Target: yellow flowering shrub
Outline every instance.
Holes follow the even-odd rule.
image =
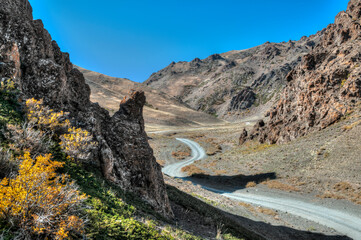
[[[57,175],[56,170],[62,167],[64,163],[51,160],[52,154],[37,157],[36,160],[32,159],[28,151],[20,158],[21,162],[18,175],[14,179],[5,178],[0,181],[0,217],[10,224],[14,227],[20,228],[27,234],[49,236],[55,239],[67,239],[70,231],[81,232],[82,230],[83,221],[78,217],[74,215],[78,206],[86,199],[86,195],[81,195],[75,187],[74,183],[69,181],[67,175]]]
[[[69,114],[62,112],[55,112],[44,105],[42,100],[30,99],[26,101],[27,111],[27,117],[30,124],[28,125],[34,125],[39,127],[45,131],[55,131],[58,129],[63,129],[64,134],[60,136],[61,144],[62,150],[66,153],[72,158],[80,160],[87,160],[89,157],[92,150],[96,147],[97,143],[92,141],[93,137],[89,132],[80,128],[71,127],[69,122],[66,118]]]
[[[9,78],[11,79],[8,79],[0,81],[0,91],[3,93],[7,91],[11,91],[16,89],[15,83],[13,79]]]
[[[68,113],[64,113],[63,111],[58,112],[54,112],[54,111],[43,104],[43,100],[37,100],[33,98],[32,99],[28,99],[26,102],[27,112],[27,116],[29,123],[35,124],[41,128],[47,128],[53,131],[58,129],[61,128],[67,128],[71,125],[70,124],[69,120],[67,119]]]
[[[92,136],[89,132],[80,128],[77,128],[73,127],[68,129],[68,134],[65,134],[61,136],[60,137],[61,140],[60,145],[65,153],[74,158],[82,160],[86,160],[87,159],[89,155],[91,150],[96,146],[96,142],[92,142],[93,137]]]

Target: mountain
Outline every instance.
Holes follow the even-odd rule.
[[[262,121],[248,134],[246,131],[241,138],[241,142],[251,139],[256,139],[261,142],[278,143],[286,142],[305,135],[311,132],[323,129],[350,115],[355,107],[361,100],[361,4],[359,0],[351,0],[346,11],[338,14],[335,19],[335,23],[329,25],[323,32],[322,40],[315,46],[313,50],[302,58],[302,60],[286,77],[287,85],[282,94],[279,101],[274,104],[268,115],[270,119],[266,124]]]
[[[119,102],[133,90],[144,92],[146,97],[146,103],[144,107],[144,117],[146,129],[151,130],[160,129],[164,126],[168,126],[177,127],[177,126],[188,127],[192,126],[195,127],[210,124],[220,124],[222,121],[208,114],[196,111],[179,102],[174,98],[169,96],[165,93],[151,88],[141,83],[134,82],[127,79],[111,77],[75,66],[79,71],[83,73],[87,84],[91,87],[91,96],[90,98],[92,102],[98,102],[101,106],[105,108],[112,114],[118,110],[119,106]]]
[[[225,119],[238,120],[242,115],[252,113],[264,113],[282,90],[286,83],[285,78],[288,73],[300,62],[302,57],[310,52],[319,42],[322,35],[322,31],[312,36],[304,37],[298,41],[292,41],[280,43],[267,43],[250,49],[239,51],[232,51],[225,53],[212,55],[207,58],[202,60],[197,58],[190,62],[173,62],[168,66],[158,72],[152,74],[145,84],[153,88],[166,93],[185,103],[197,111],[202,111],[213,114]]]
[[[69,59],[69,54],[61,52],[56,42],[52,40],[50,34],[45,30],[41,20],[33,20],[31,6],[27,0],[0,0],[0,73],[1,85],[8,79],[12,79],[21,92],[21,103],[25,105],[24,101],[29,98],[42,99],[47,106],[57,111],[69,112],[71,125],[84,129],[91,133],[97,143],[97,147],[92,154],[93,158],[89,164],[101,169],[105,179],[127,191],[135,193],[150,204],[159,212],[168,217],[173,216],[166,191],[160,167],[154,157],[145,132],[142,111],[145,101],[144,93],[133,91],[130,97],[121,103],[112,117],[106,110],[90,101],[90,88],[86,83],[83,75],[79,70],[75,69]]]

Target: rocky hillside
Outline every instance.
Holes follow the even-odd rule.
[[[354,107],[361,99],[361,2],[358,0],[351,0],[348,5],[347,12],[341,12],[336,16],[335,23],[328,26],[323,32],[323,36],[320,43],[317,44],[311,52],[303,57],[301,63],[289,73],[286,79],[288,83],[279,100],[268,113],[270,118],[267,123],[259,122],[255,127],[250,134],[244,133],[241,139],[241,143],[249,139],[256,139],[261,142],[278,143],[289,141],[313,131],[315,131],[325,128],[338,121],[352,112]]]
[[[70,121],[73,126],[83,128],[91,132],[98,143],[98,147],[93,154],[92,163],[101,167],[106,178],[124,189],[135,193],[155,207],[158,211],[167,216],[172,215],[160,167],[156,162],[148,142],[148,138],[144,130],[144,122],[142,114],[142,110],[146,100],[143,92],[133,92],[131,96],[120,104],[117,112],[111,117],[108,112],[97,104],[93,104],[90,100],[90,88],[85,82],[83,74],[73,67],[68,54],[61,52],[56,42],[52,40],[50,35],[44,28],[41,20],[33,21],[31,8],[28,0],[0,0],[0,80],[4,81],[10,78],[14,80],[20,89],[23,101],[28,98],[43,99],[45,104],[57,111],[62,110],[70,113]]]
[[[76,66],[77,69],[84,74],[86,82],[91,87],[91,96],[90,98],[92,102],[98,102],[101,106],[105,108],[113,115],[119,108],[119,102],[133,90],[142,91],[145,93],[147,99],[144,109],[144,118],[146,129],[151,130],[157,129],[162,126],[168,126],[175,127],[179,126],[186,127],[196,127],[205,124],[215,124],[222,123],[222,121],[208,114],[193,110],[166,94],[151,88],[141,83],[137,83],[127,79],[111,77],[106,75],[87,70]]]
[[[174,97],[190,106],[194,109],[216,115],[223,118],[237,120],[242,115],[248,113],[250,109],[265,111],[264,105],[276,97],[286,84],[285,78],[288,73],[300,62],[302,57],[308,53],[319,43],[322,33],[320,32],[315,35],[308,37],[304,37],[298,41],[292,41],[280,43],[267,43],[250,49],[239,51],[233,51],[221,54],[214,54],[203,60],[197,58],[190,62],[173,62],[169,66],[158,72],[153,74],[145,83],[152,88],[160,90]]]

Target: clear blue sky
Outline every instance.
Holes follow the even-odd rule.
[[[235,50],[246,49],[263,43],[267,41],[278,42],[300,39],[303,35],[311,35],[324,28],[330,23],[334,23],[334,18],[338,12],[346,9],[348,0],[211,0],[72,0],[30,0],[34,10],[34,19],[42,19],[46,28],[57,42],[63,51],[69,52],[73,63],[88,69],[117,77],[125,77],[134,81],[143,82],[154,72],[163,68],[173,61],[189,61],[197,57],[204,58],[212,54]]]

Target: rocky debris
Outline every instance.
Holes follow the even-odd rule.
[[[302,56],[307,55],[320,40],[323,32],[321,32],[309,37],[304,37],[300,40],[280,43],[266,43],[260,46],[241,51],[233,51],[225,53],[212,55],[207,58],[202,60],[197,58],[190,62],[172,62],[170,65],[156,73],[152,74],[145,83],[152,88],[163,91],[168,94],[175,97],[195,110],[202,111],[230,120],[239,118],[238,114],[248,113],[247,109],[265,105],[269,101],[279,94],[286,84],[286,76],[301,60]]]
[[[92,133],[95,139],[99,142],[97,150],[94,154],[94,163],[102,168],[105,177],[109,180],[120,185],[123,189],[136,193],[151,204],[158,211],[166,216],[171,217],[172,213],[166,192],[162,174],[159,166],[156,162],[146,134],[144,130],[144,123],[142,112],[145,101],[145,95],[141,92],[134,92],[129,99],[120,105],[119,111],[111,118],[108,112],[97,104],[90,102],[90,88],[85,82],[83,74],[73,67],[68,54],[61,51],[56,42],[52,40],[50,35],[44,28],[41,20],[32,21],[31,8],[28,0],[0,0],[0,80],[11,78],[18,84],[24,99],[29,98],[43,99],[45,103],[55,110],[62,110],[70,113],[72,125],[86,129]]]
[[[287,75],[286,79],[288,83],[282,94],[280,99],[269,112],[270,121],[264,126],[255,126],[253,130],[241,142],[251,139],[257,139],[261,142],[277,143],[281,143],[289,141],[313,131],[323,129],[338,121],[346,114],[351,111],[356,103],[361,100],[361,21],[361,2],[358,0],[350,0],[347,11],[339,13],[336,17],[334,24],[330,24],[323,32],[323,36],[321,42],[317,44],[311,52],[303,57],[301,63]]]

